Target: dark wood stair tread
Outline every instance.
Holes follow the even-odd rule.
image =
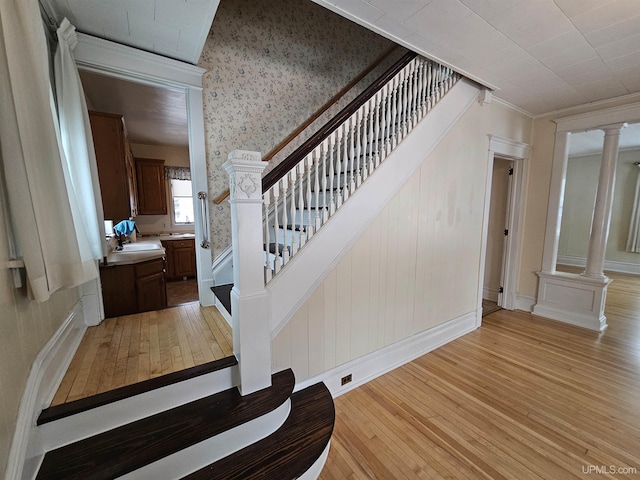
[[[74,401],[44,409],[38,418],[37,424],[40,425],[79,413],[127,398],[186,380],[227,368],[238,364],[236,356],[230,356],[218,360],[157,377]]]
[[[242,397],[237,389],[233,388],[148,417],[57,449],[47,453],[36,479],[51,479],[104,480],[116,478],[263,415],[283,404],[291,395],[295,382],[293,371],[288,370],[272,375],[272,387]]]
[[[217,285],[210,288],[214,294],[220,301],[229,314],[231,314],[231,301],[230,297],[231,291],[234,285],[235,284],[225,284],[221,285]]]
[[[334,404],[330,393],[322,382],[293,394],[291,412],[288,418],[277,431],[261,440],[183,478],[182,480],[233,480],[272,479],[285,480],[297,478],[309,469],[320,456],[326,447],[332,435],[335,418]]]

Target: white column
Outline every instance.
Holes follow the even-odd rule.
[[[618,150],[620,133],[626,124],[622,123],[600,127],[605,133],[602,158],[595,203],[585,272],[584,276],[595,278],[605,278],[604,271],[605,256],[610,224],[614,193],[615,178],[618,155]]]
[[[239,388],[242,396],[267,387],[271,385],[271,350],[269,308],[269,299],[265,289],[264,281],[262,217],[262,184],[261,175],[266,165],[261,159],[261,153],[237,150],[230,153],[227,161],[223,166],[230,176],[230,203],[231,209],[234,286],[231,293],[232,321],[234,352],[238,360],[240,373]]]

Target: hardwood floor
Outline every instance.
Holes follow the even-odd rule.
[[[502,310],[485,317],[481,328],[336,399],[336,421],[330,453],[320,479],[400,479],[477,478],[506,479],[640,478],[640,278],[611,273],[614,282],[610,285],[606,312],[609,326],[602,334],[543,319],[524,312]]]
[[[201,307],[197,302],[162,310],[108,319],[95,327],[89,327],[50,406],[54,406],[131,384],[223,358],[233,354],[231,328],[215,307]]]

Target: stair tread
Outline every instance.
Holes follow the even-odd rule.
[[[237,426],[267,413],[282,405],[291,395],[295,382],[293,371],[288,370],[272,375],[272,387],[241,397],[237,389],[233,388],[171,409],[54,450],[45,455],[37,479],[66,479],[99,480],[116,478]]]
[[[234,284],[229,284],[217,285],[210,288],[214,294],[220,301],[229,314],[231,314],[231,304],[230,295]]]
[[[309,469],[320,456],[330,440],[335,420],[334,404],[330,393],[322,382],[311,386],[292,395],[291,413],[285,422],[276,432],[253,444],[182,478],[181,480],[209,480],[222,479],[226,480],[275,479],[284,480],[297,478]]]
[[[77,400],[44,409],[38,418],[37,425],[41,425],[111,403],[160,388],[226,368],[237,365],[237,360],[235,356],[230,356],[224,358],[157,377]]]

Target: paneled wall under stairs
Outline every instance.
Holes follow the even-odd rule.
[[[272,341],[274,372],[291,366],[299,382],[452,320],[475,312],[479,285],[482,279],[479,269],[488,151],[488,134],[500,135],[519,141],[528,141],[530,119],[500,105],[474,105],[463,116],[408,182],[396,195],[329,275]]]

